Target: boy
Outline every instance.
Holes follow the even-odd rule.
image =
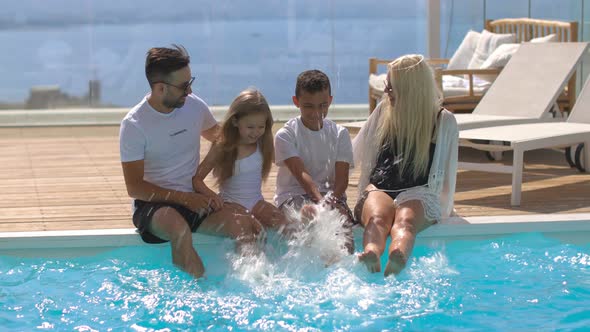
[[[330,81],[326,74],[318,70],[308,70],[300,74],[297,79],[295,94],[292,98],[295,105],[300,109],[301,115],[288,121],[277,133],[275,137],[275,160],[278,168],[275,204],[282,210],[290,208],[301,211],[303,215],[308,217],[314,214],[315,210],[311,204],[323,201],[340,211],[347,219],[346,227],[348,238],[347,248],[351,254],[353,250],[351,226],[353,221],[352,214],[346,202],[345,192],[348,185],[349,169],[353,162],[352,146],[350,136],[347,129],[326,118],[332,99]]]

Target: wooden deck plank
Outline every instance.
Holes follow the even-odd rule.
[[[122,228],[132,227],[130,200],[126,192],[119,160],[118,126],[100,127],[0,128],[0,231],[17,231]],[[457,212],[464,216],[495,216],[540,213],[590,213],[590,175],[580,173],[568,167],[559,151],[541,150],[525,154],[522,205],[514,208],[510,206],[511,176],[506,174],[495,174],[471,171],[459,171],[455,199]],[[270,176],[263,185],[263,196],[271,202],[274,193],[277,167],[273,167]],[[351,208],[357,197],[358,170],[354,170],[350,177],[350,185],[347,193]],[[482,153],[469,149],[461,149],[460,156],[462,161],[479,162],[486,160]],[[202,142],[201,153],[203,158],[209,147],[209,142]],[[508,165],[512,154],[507,153],[504,163]],[[213,178],[207,177],[206,182],[213,186]]]

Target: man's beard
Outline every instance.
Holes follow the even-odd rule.
[[[165,107],[170,108],[180,108],[183,106],[184,106],[186,100],[181,100],[187,96],[182,96],[178,98],[171,100],[172,99],[167,99],[165,98],[162,102]]]

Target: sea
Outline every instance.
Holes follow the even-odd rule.
[[[24,0],[19,2],[5,1],[0,19],[0,103],[19,103],[27,99],[33,86],[58,86],[62,92],[72,96],[87,95],[90,80],[100,80],[101,104],[130,108],[149,91],[144,72],[145,53],[150,47],[177,44],[185,46],[191,57],[191,69],[196,79],[192,90],[211,105],[227,105],[243,88],[254,87],[259,88],[271,104],[290,104],[297,75],[306,69],[319,69],[326,72],[331,79],[335,103],[367,103],[368,57],[394,58],[407,53],[426,53],[427,35],[426,1],[325,0],[320,2],[308,0],[188,1],[40,0]],[[469,29],[479,30],[483,28],[483,1],[449,1],[441,0],[441,56],[450,57]],[[513,3],[522,12],[522,0]]]

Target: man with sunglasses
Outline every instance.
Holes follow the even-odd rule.
[[[191,86],[195,79],[191,75],[190,58],[184,47],[173,44],[173,48],[152,48],[147,52],[145,71],[151,92],[124,117],[120,129],[120,153],[125,182],[128,193],[133,199],[133,222],[142,238],[147,243],[171,242],[173,263],[196,278],[204,274],[203,262],[193,247],[192,232],[196,231],[238,239],[237,244],[241,249],[244,244],[253,245],[261,229],[256,220],[247,216],[236,216],[235,220],[222,220],[214,210],[206,196],[193,190],[192,178],[195,174],[200,160],[200,141],[202,137],[212,142],[216,139],[219,127],[208,106],[202,99],[192,93]]]

